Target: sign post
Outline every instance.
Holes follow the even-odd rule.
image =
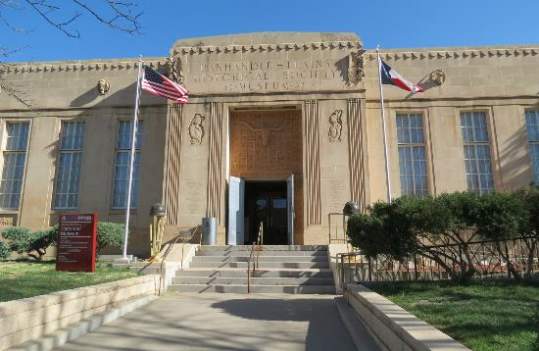
[[[95,272],[96,260],[97,218],[97,214],[78,214],[60,215],[58,234],[57,254],[56,271],[76,271]]]

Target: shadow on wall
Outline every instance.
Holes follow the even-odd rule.
[[[520,188],[530,185],[532,177],[531,159],[527,152],[523,153],[523,146],[528,150],[528,143],[527,128],[525,124],[519,128],[517,132],[510,136],[504,147],[501,147],[499,157],[502,170],[502,176],[503,190],[510,191],[518,190]]]
[[[108,92],[103,95],[100,94],[97,87],[93,86],[70,102],[70,107],[82,107],[92,103],[98,100],[92,107],[95,108],[103,105],[110,106],[114,105],[127,106],[134,106],[136,90],[136,75],[133,78],[133,83],[122,89],[118,90],[110,89],[114,92]],[[141,96],[141,106],[145,101],[144,96]]]

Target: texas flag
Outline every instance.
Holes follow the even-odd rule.
[[[414,84],[409,81],[405,79],[397,72],[388,65],[382,60],[380,58],[380,73],[382,84],[387,84],[394,85],[404,90],[412,92],[412,94],[419,92],[423,92],[424,90],[420,85]]]

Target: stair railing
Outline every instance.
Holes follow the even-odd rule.
[[[255,278],[254,277],[255,272],[259,265],[259,255],[262,250],[263,230],[263,222],[260,222],[257,238],[252,244],[248,261],[247,274],[247,293],[251,293],[251,277]],[[251,268],[252,265],[252,270]]]
[[[162,290],[164,290],[166,286],[165,277],[166,273],[165,268],[167,261],[168,257],[174,246],[176,244],[181,241],[182,242],[187,242],[198,237],[198,244],[201,245],[202,231],[202,226],[199,225],[190,230],[190,239],[186,240],[181,233],[174,238],[173,240],[169,241],[169,245],[165,251],[162,255],[162,257],[159,268],[159,283],[158,296],[162,295]],[[183,247],[181,261],[183,270]]]

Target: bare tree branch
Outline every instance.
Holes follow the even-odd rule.
[[[20,28],[12,23],[7,15],[9,11],[18,11],[31,10],[47,23],[70,38],[80,38],[81,34],[75,26],[76,22],[85,15],[91,16],[99,23],[113,29],[132,34],[140,34],[140,19],[142,12],[138,10],[138,1],[119,0],[22,0],[0,0],[0,24],[14,32],[27,32],[26,28]],[[26,106],[30,108],[30,100],[26,98],[23,91],[13,86],[11,82],[5,80],[0,69],[0,93],[7,94]],[[8,49],[0,44],[0,68],[5,71],[6,64],[3,59],[22,49]]]

